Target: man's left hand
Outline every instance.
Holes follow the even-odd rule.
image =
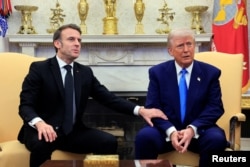
[[[187,128],[182,130],[178,132],[179,134],[180,139],[179,144],[179,146],[182,146],[182,149],[178,151],[181,153],[182,153],[186,152],[189,145],[194,135],[194,132],[192,128],[190,127]]]

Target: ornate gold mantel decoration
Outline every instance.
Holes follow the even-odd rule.
[[[86,156],[83,161],[84,167],[119,167],[119,155],[86,155]]]
[[[202,23],[201,14],[206,11],[207,11],[208,7],[209,6],[187,6],[189,7],[185,7],[185,9],[186,11],[191,13],[192,15],[191,29],[195,30],[196,34],[198,34],[205,33],[204,29],[202,25]]]
[[[159,19],[158,17],[157,20],[158,21],[162,22],[160,24],[160,26],[157,30],[156,28],[156,33],[161,34],[167,34],[169,33],[171,29],[170,28],[169,22],[173,20],[174,18],[175,13],[173,12],[169,12],[173,9],[169,8],[168,7],[168,6],[165,0],[164,0],[164,4],[162,8],[159,9],[160,15]]]
[[[57,8],[51,9],[52,13],[50,19],[50,24],[51,28],[47,29],[47,32],[50,33],[54,33],[56,29],[58,29],[64,21],[64,17],[67,16],[63,14],[63,10],[64,11],[61,7],[58,1],[59,0],[57,0],[56,7]]]
[[[134,10],[137,21],[136,27],[135,30],[135,34],[144,34],[144,28],[142,23],[141,22],[144,15],[145,7],[145,5],[142,0],[136,0],[136,2],[134,4]]]
[[[32,24],[32,12],[36,11],[38,8],[39,7],[35,6],[19,5],[17,5],[13,7],[16,9],[16,10],[21,12],[21,21],[22,25],[20,27],[20,31],[19,29],[18,34],[37,34],[37,32],[35,30],[34,26]]]
[[[242,95],[241,102],[241,108],[244,109],[250,109],[250,96],[248,95]]]
[[[87,27],[85,23],[86,18],[87,18],[89,7],[87,1],[88,0],[80,0],[80,2],[79,2],[77,7],[79,16],[81,21],[80,26],[82,33],[83,34],[87,34]]]
[[[104,0],[105,6],[106,17],[104,19],[103,17],[104,26],[104,30],[103,34],[107,35],[111,35],[118,34],[117,28],[117,24],[118,20],[116,17],[116,0]]]

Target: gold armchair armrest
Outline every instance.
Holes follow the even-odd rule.
[[[235,142],[236,138],[236,129],[240,128],[241,127],[241,123],[245,121],[246,121],[246,117],[245,114],[241,113],[239,113],[235,114],[235,115],[231,117],[230,121],[229,138],[230,148],[233,150],[240,150],[240,146],[239,144]]]

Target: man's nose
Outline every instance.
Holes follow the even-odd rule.
[[[73,42],[77,45],[81,45],[81,41],[77,40],[76,40]]]
[[[184,44],[184,51],[187,51],[189,48],[190,47],[186,44]]]

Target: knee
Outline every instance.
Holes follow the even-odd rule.
[[[146,127],[148,128],[144,128],[140,130],[137,134],[135,139],[135,143],[140,143],[149,144],[150,142],[152,145],[157,138],[159,139],[159,133],[156,129],[149,127],[151,128]]]
[[[141,140],[147,139],[148,135],[148,133],[145,129],[141,129],[141,130],[137,132],[135,139],[136,143],[138,141],[143,141]]]
[[[222,133],[213,133],[213,135],[210,135],[206,136],[206,138],[201,139],[201,142],[204,148],[206,148],[208,150],[215,150],[222,151],[226,148],[227,144],[227,141],[225,135]]]
[[[105,135],[105,137],[99,140],[99,143],[95,143],[95,146],[96,150],[94,149],[95,150],[94,153],[101,154],[115,154],[117,153],[118,143],[116,137],[112,135],[108,134],[109,135]]]
[[[227,143],[227,140],[224,132],[216,132],[212,135],[210,135],[210,139],[212,143],[214,143],[215,146],[220,147],[226,147]]]
[[[43,150],[46,151],[44,150],[52,152],[53,150],[53,146],[49,143],[41,141],[35,141],[27,143],[26,142],[26,147],[32,152],[43,152]]]
[[[104,145],[111,147],[112,146],[113,147],[117,147],[118,144],[117,139],[115,136],[108,134],[103,138],[103,139],[101,144]]]

